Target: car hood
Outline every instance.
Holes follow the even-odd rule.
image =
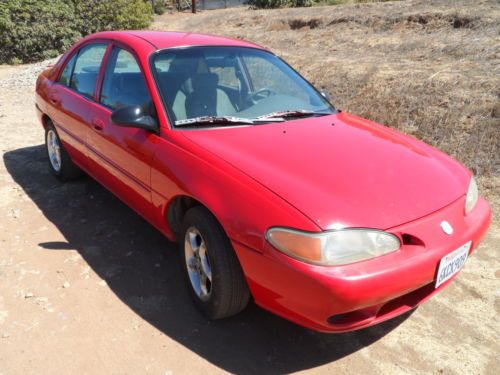
[[[383,126],[347,113],[342,112],[333,115],[262,125],[184,131],[184,135],[200,146],[223,159],[253,178],[295,207],[317,224],[320,229],[329,229],[341,227],[363,227],[387,229],[425,216],[449,204],[465,194],[470,178],[468,170],[450,157],[423,143]]]

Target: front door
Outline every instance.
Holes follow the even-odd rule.
[[[134,56],[127,50],[114,46],[107,60],[101,90],[100,103],[95,103],[92,107],[90,117],[90,129],[87,140],[90,168],[95,173],[95,177],[139,213],[147,218],[151,218],[151,192],[150,188],[151,162],[158,139],[158,135],[142,129],[121,127],[114,124],[111,120],[112,111],[125,106],[148,104],[151,100],[142,72]]]

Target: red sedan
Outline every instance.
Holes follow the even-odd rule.
[[[132,32],[105,32],[87,36],[68,50],[55,66],[41,73],[36,85],[36,107],[45,135],[50,170],[63,182],[87,172],[172,240],[179,242],[187,281],[196,306],[212,320],[240,313],[251,298],[262,307],[299,324],[318,331],[337,332],[353,330],[376,324],[408,311],[438,292],[457,274],[485,234],[492,218],[488,203],[480,197],[472,173],[450,157],[421,142],[373,122],[335,109],[329,102],[328,95],[321,93],[276,55],[253,43],[222,37],[188,33]]]

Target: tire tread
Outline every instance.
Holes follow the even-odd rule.
[[[47,135],[50,130],[53,130],[56,134],[58,138],[60,146],[61,158],[61,167],[60,171],[56,171],[52,166],[48,158],[49,169],[59,180],[64,182],[76,179],[83,174],[82,170],[73,162],[70,156],[64,147],[60,139],[57,131],[55,127],[52,122],[49,122],[46,127],[45,132],[45,136],[46,152],[47,150]]]
[[[184,247],[184,236],[188,228],[194,224],[203,236],[206,243],[208,235],[210,249],[208,249],[210,258],[214,260],[216,264],[211,263],[212,271],[215,267],[216,273],[213,273],[214,292],[209,301],[203,302],[197,297],[192,288],[187,277],[189,287],[192,293],[195,303],[200,310],[211,319],[220,319],[234,315],[242,311],[247,305],[250,299],[250,293],[242,270],[236,254],[229,240],[222,227],[214,216],[204,206],[197,206],[192,208],[186,213],[183,221],[183,225],[181,247],[181,255],[184,256],[183,245]],[[215,282],[215,277],[219,278],[218,282]],[[218,246],[212,246],[215,242]]]

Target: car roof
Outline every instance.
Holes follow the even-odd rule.
[[[89,35],[84,39],[97,39],[102,38],[107,39],[111,39],[123,42],[133,47],[142,44],[147,44],[156,50],[168,48],[190,46],[237,46],[264,49],[263,47],[254,43],[244,41],[238,39],[221,36],[197,33],[185,32],[144,31],[109,31],[107,32],[101,32]]]

